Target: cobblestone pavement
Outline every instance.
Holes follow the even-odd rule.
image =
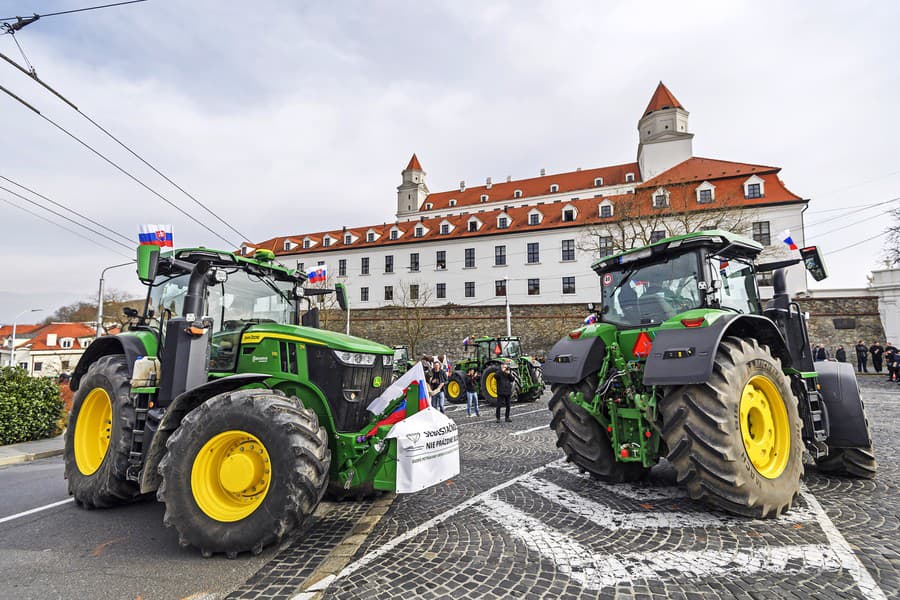
[[[674,482],[674,471],[665,463],[653,469],[647,482],[610,486],[591,480],[560,460],[553,433],[547,427],[546,395],[539,403],[515,406],[512,423],[495,423],[492,418],[466,419],[463,408],[450,413],[460,425],[462,472],[456,479],[421,493],[400,496],[343,572],[326,590],[325,598],[614,598],[887,598],[900,596],[900,559],[894,542],[900,533],[896,439],[900,433],[900,387],[872,377],[861,381],[879,462],[879,476],[874,482],[823,477],[808,465],[803,494],[793,511],[779,519],[765,521],[734,518],[691,501]]]

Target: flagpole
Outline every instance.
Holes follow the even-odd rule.
[[[509,302],[508,275],[505,278],[505,297],[506,319],[507,337],[511,337],[511,315]]]

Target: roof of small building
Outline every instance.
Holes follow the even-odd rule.
[[[92,326],[85,323],[63,322],[46,324],[34,331],[32,339],[24,340],[22,344],[17,344],[17,348],[22,348],[27,347],[32,351],[44,351],[61,349],[60,340],[68,338],[76,339],[89,338],[93,338],[96,333],[96,329]],[[47,344],[47,337],[52,334],[56,334],[57,338],[56,344],[51,346]]]
[[[43,326],[39,324],[16,324],[16,336],[28,334]],[[13,325],[0,325],[0,338],[10,337],[12,335]]]

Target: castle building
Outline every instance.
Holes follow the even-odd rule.
[[[803,212],[809,202],[788,190],[779,177],[780,168],[694,156],[687,111],[661,81],[638,122],[637,161],[548,175],[543,169],[538,177],[495,182],[489,177],[483,185],[469,186],[462,180],[456,189],[431,193],[426,185],[426,172],[415,153],[401,174],[395,214],[390,222],[318,232],[303,232],[242,245],[241,252],[248,255],[261,248],[272,250],[281,262],[305,269],[326,264],[330,282],[345,281],[353,308],[374,308],[390,305],[488,305],[509,303],[514,305],[594,302],[598,299],[599,279],[590,267],[599,257],[673,235],[705,228],[725,228],[740,231],[762,243],[773,258],[784,258],[788,252],[781,233],[788,228],[796,244],[804,245]],[[790,267],[787,282],[792,293],[807,288],[803,267]],[[762,296],[772,295],[767,281],[760,280]]]

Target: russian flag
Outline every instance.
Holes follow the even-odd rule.
[[[596,315],[593,313],[586,317],[583,321],[585,325],[589,325],[595,323],[596,319]]]
[[[307,271],[307,283],[325,282],[327,278],[327,265],[319,265]]]
[[[166,225],[156,224],[148,224],[140,226],[139,239],[140,245],[153,245],[161,247],[173,247],[173,226],[170,224]]]
[[[392,425],[406,418],[406,411],[407,401],[404,399],[397,408],[389,416],[375,424],[365,435],[366,438],[373,436],[381,426]],[[419,391],[419,411],[424,410],[429,407],[429,402],[424,381],[419,379],[418,383]]]
[[[790,250],[798,250],[798,246],[795,243],[792,238],[789,230],[785,230],[783,233],[783,242],[788,245]]]

